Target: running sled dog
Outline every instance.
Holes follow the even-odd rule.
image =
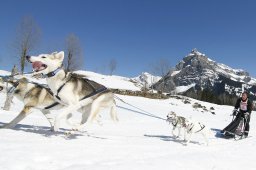
[[[29,62],[32,63],[34,74],[42,74],[46,79],[49,87],[53,93],[56,100],[60,103],[64,105],[64,107],[55,118],[54,127],[54,131],[58,131],[60,126],[60,121],[63,119],[68,119],[72,116],[72,112],[76,111],[76,110],[82,113],[82,118],[80,124],[72,124],[73,128],[78,130],[83,127],[83,124],[87,122],[92,122],[98,116],[99,112],[102,108],[110,107],[110,113],[111,117],[114,121],[118,121],[116,110],[116,104],[114,98],[114,94],[108,89],[104,86],[100,84],[73,73],[67,73],[63,70],[62,66],[64,58],[64,52],[58,52],[60,53],[55,52],[51,54],[43,54],[36,56],[28,56],[26,57]]]
[[[184,131],[184,139],[185,141],[186,133],[185,135],[186,131],[186,127],[185,124],[186,118],[185,118],[181,116],[177,116],[175,112],[171,111],[173,112],[168,113],[167,118],[167,120],[166,121],[170,123],[170,125],[171,123],[173,127],[172,131],[172,135],[177,138],[179,138],[180,137],[181,129],[185,130]],[[178,134],[177,137],[174,133],[174,132],[177,128],[178,130]]]
[[[7,91],[13,93],[14,96],[24,103],[24,106],[20,113],[10,122],[4,125],[2,128],[14,128],[17,124],[32,112],[30,111],[34,108],[40,110],[45,116],[49,122],[51,126],[51,130],[53,130],[53,119],[50,113],[50,110],[55,109],[59,109],[63,106],[56,102],[51,92],[48,88],[33,82],[29,82],[29,80],[25,78],[20,78],[22,79],[8,81],[8,83],[12,84],[12,88],[11,86]],[[5,89],[5,85],[4,81],[0,78],[0,89]]]

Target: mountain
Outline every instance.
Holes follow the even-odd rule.
[[[143,72],[142,74],[136,77],[131,79],[137,86],[142,88],[144,87],[148,88],[152,86],[154,84],[158,82],[161,78],[162,77],[156,76],[155,76],[147,72]]]
[[[236,97],[238,96],[245,90],[250,92],[251,97],[255,98],[256,88],[256,79],[250,76],[248,72],[240,69],[234,69],[224,64],[218,63],[214,61],[209,58],[204,54],[194,49],[176,65],[175,69],[171,71],[152,87],[155,89],[168,93],[177,93],[182,94],[199,99],[203,92],[207,91],[212,98],[215,98],[217,103],[222,103],[223,97],[231,96]]]

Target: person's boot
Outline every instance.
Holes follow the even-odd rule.
[[[244,134],[244,138],[247,138],[248,136],[249,131],[245,131]]]

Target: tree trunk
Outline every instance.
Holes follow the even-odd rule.
[[[24,50],[21,57],[21,64],[20,62],[21,66],[21,73],[23,76],[25,66],[26,58],[25,60],[27,53],[27,49],[24,49]]]
[[[13,98],[14,97],[12,91],[11,93],[7,92],[6,94],[6,98],[5,103],[3,109],[4,110],[9,111],[11,107],[11,105]],[[8,89],[8,83],[6,88]]]

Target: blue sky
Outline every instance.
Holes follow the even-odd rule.
[[[13,57],[16,55],[11,47],[11,43],[15,37],[15,31],[21,19],[25,16],[32,16],[40,27],[42,32],[42,39],[37,49],[31,54],[45,53],[54,51],[63,50],[65,37],[72,32],[79,37],[81,42],[85,59],[85,69],[93,71],[103,72],[107,73],[106,65],[113,57],[117,62],[117,69],[114,74],[133,77],[144,71],[152,71],[150,66],[161,58],[167,59],[173,66],[194,48],[204,53],[212,59],[235,68],[239,68],[247,70],[251,75],[256,76],[255,62],[256,52],[256,1],[250,0],[148,0],[15,0],[2,0],[0,7],[0,69],[10,69],[12,65],[16,62]]]

